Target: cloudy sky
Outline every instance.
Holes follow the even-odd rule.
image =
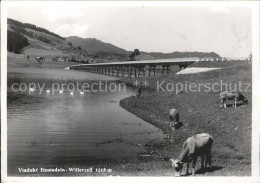
[[[31,23],[49,30],[65,37],[72,36],[78,36],[84,38],[95,38],[110,43],[127,50],[132,50],[137,48],[143,51],[151,52],[161,51],[159,52],[190,51],[215,52],[223,56],[228,56],[232,57],[241,56],[247,56],[251,53],[252,33],[251,9],[244,7],[185,7],[145,6],[135,5],[129,6],[123,5],[117,6],[91,5],[84,2],[71,3],[70,2],[60,2],[41,4],[36,5],[12,6],[8,7],[8,17],[25,23]]]

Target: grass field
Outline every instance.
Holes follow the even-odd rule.
[[[249,105],[241,105],[235,109],[230,104],[227,109],[220,108],[219,94],[221,87],[216,87],[216,91],[205,91],[202,86],[201,91],[188,91],[184,90],[176,95],[176,89],[170,92],[157,90],[158,86],[157,82],[174,83],[194,83],[198,85],[201,83],[207,83],[211,84],[223,82],[224,83],[237,84],[240,82],[250,84],[252,83],[251,63],[241,62],[214,62],[210,63],[196,63],[191,67],[221,67],[221,69],[203,73],[180,75],[172,74],[137,79],[141,81],[145,80],[149,81],[149,86],[144,88],[141,98],[131,97],[121,100],[120,105],[129,111],[148,122],[162,129],[166,133],[170,133],[171,137],[171,142],[167,143],[159,148],[160,155],[165,158],[172,157],[177,158],[181,150],[183,142],[189,137],[198,133],[210,133],[214,140],[212,152],[213,158],[213,170],[202,175],[250,175],[251,169],[251,134],[252,130],[251,107],[251,91],[241,91],[250,101]],[[168,128],[169,124],[168,111],[172,108],[177,108],[180,112],[180,120],[185,125],[177,130],[173,131]],[[124,79],[124,81],[132,85],[135,79]],[[246,90],[246,85],[242,89]]]

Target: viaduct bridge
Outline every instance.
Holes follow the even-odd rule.
[[[84,71],[97,73],[101,74],[105,74],[125,77],[126,73],[128,77],[132,77],[133,74],[136,77],[142,76],[146,76],[145,68],[147,68],[149,72],[146,74],[151,75],[151,71],[153,71],[153,75],[155,75],[155,67],[159,65],[162,69],[162,75],[166,69],[167,73],[168,74],[169,74],[170,66],[173,65],[178,65],[180,69],[188,67],[191,64],[199,61],[199,58],[195,57],[190,57],[188,58],[184,58],[164,59],[149,60],[137,61],[131,61],[113,62],[103,63],[87,64],[83,64],[73,65],[66,68],[67,69],[76,70],[80,70]]]

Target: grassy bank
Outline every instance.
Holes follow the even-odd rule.
[[[76,62],[51,62],[37,63],[35,60],[31,58],[29,63],[25,55],[19,54],[11,54],[13,55],[9,55],[7,59],[7,68],[52,68],[63,69],[71,65],[79,64]]]
[[[183,143],[187,138],[195,134],[204,132],[209,133],[213,136],[214,140],[212,152],[213,156],[213,165],[217,167],[215,171],[207,174],[210,175],[217,175],[225,169],[227,175],[250,175],[251,159],[251,125],[252,121],[251,116],[252,109],[251,104],[247,105],[241,105],[236,109],[229,105],[227,109],[219,108],[220,104],[219,99],[219,93],[220,87],[215,87],[216,91],[205,91],[202,86],[199,92],[189,91],[184,89],[176,95],[176,89],[167,93],[166,84],[162,85],[166,91],[158,88],[158,82],[171,83],[181,83],[185,84],[196,83],[210,83],[211,85],[215,83],[228,83],[234,86],[240,82],[252,84],[251,64],[243,62],[231,63],[220,63],[219,64],[213,63],[214,67],[221,67],[222,69],[203,73],[180,75],[172,74],[168,75],[142,78],[137,80],[149,80],[149,87],[144,88],[141,98],[131,97],[121,100],[120,105],[137,116],[171,134],[171,142],[169,150],[160,149],[164,157],[178,157]],[[168,110],[172,108],[177,108],[180,112],[180,120],[184,125],[179,129],[172,132],[169,128]],[[241,92],[251,101],[251,91],[246,92]],[[131,85],[135,79],[125,79],[124,81]],[[241,88],[245,90],[246,86]],[[211,63],[207,63],[209,67]]]

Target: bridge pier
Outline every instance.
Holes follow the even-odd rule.
[[[136,66],[134,66],[134,67],[135,79],[137,77]]]
[[[114,73],[114,66],[110,66],[112,67],[110,69],[112,70],[110,71],[112,76]]]
[[[117,70],[117,66],[113,66],[113,76],[115,72],[116,74],[117,72],[116,73]]]
[[[105,74],[108,75],[109,75],[109,66],[105,66]]]
[[[123,76],[124,78],[127,70],[127,66],[123,66]]]
[[[109,75],[110,75],[110,71],[111,67],[109,65],[107,70],[108,74]]]
[[[153,67],[154,75],[155,77],[155,69],[156,65],[149,65],[149,75],[150,77],[151,70]]]
[[[124,69],[125,69],[123,65],[121,69],[121,73],[122,75],[120,76],[124,77]]]
[[[129,78],[130,74],[130,67],[132,66],[127,66],[129,65],[125,66],[127,73],[126,73],[128,76]]]
[[[139,72],[142,71],[143,73],[144,78],[145,77],[145,73],[144,69],[145,65],[139,65],[141,66],[137,66],[138,70],[139,70],[138,73],[138,77],[139,77],[141,73]]]
[[[124,74],[124,66],[121,66],[121,76],[125,75]]]
[[[134,67],[130,66],[130,73],[129,77],[131,78],[132,72],[132,68]]]
[[[119,74],[120,66],[117,66],[117,76],[119,76]]]
[[[167,73],[168,75],[169,73],[170,68],[169,70],[170,65],[162,65],[163,69],[162,70],[162,75],[163,75],[165,67],[166,67]]]

